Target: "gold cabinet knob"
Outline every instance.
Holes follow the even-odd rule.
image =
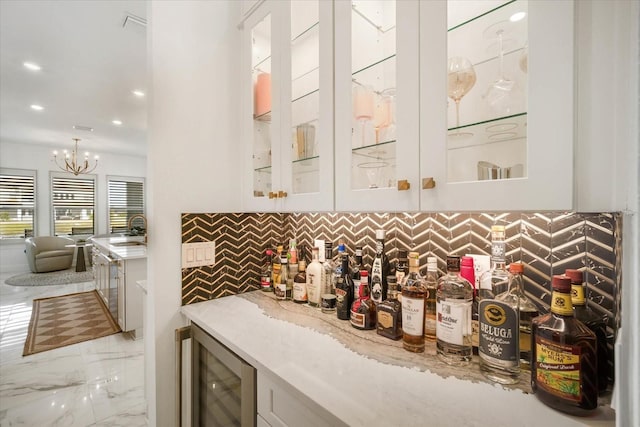
[[[278,198],[286,198],[287,196],[287,192],[286,192],[282,190],[280,190],[277,195]]]
[[[254,197],[264,197],[264,193],[261,191],[254,191]]]
[[[270,191],[268,195],[269,199],[273,199],[278,197],[277,193],[273,192]]]
[[[422,189],[431,189],[435,188],[436,184],[436,182],[433,177],[422,178]]]
[[[407,181],[409,180],[398,180],[397,185],[397,186],[398,191],[406,191],[410,189],[410,183]]]

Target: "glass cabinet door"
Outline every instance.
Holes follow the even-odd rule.
[[[438,187],[422,190],[420,208],[432,210],[566,209],[572,207],[573,90],[573,1],[548,2],[512,1],[466,1],[450,0],[446,2],[421,2],[421,176],[434,178]],[[444,110],[435,103],[435,99],[443,99]]]
[[[353,209],[399,210],[406,209],[417,209],[418,124],[418,1],[357,1],[335,3],[336,51],[336,206],[338,210]]]

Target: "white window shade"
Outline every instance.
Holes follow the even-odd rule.
[[[128,224],[129,220],[133,215],[140,214],[144,214],[144,180],[140,178],[108,178],[108,198],[109,220],[109,228],[111,232],[121,232],[128,231]]]
[[[51,181],[52,185],[52,199],[54,230],[54,235],[90,235],[94,234],[95,183],[95,178],[72,178],[53,176]]]
[[[36,172],[31,170],[18,170],[2,169],[0,172],[0,239],[22,238],[32,236],[34,232],[35,204],[35,179]]]

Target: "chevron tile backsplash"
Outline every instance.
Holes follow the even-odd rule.
[[[454,213],[224,213],[202,214],[186,213],[182,215],[182,242],[216,241],[216,264],[212,267],[182,269],[182,305],[258,289],[260,269],[264,261],[264,251],[280,242],[288,244],[289,239],[296,237],[298,244],[306,248],[306,259],[310,258],[310,246],[315,238],[336,242],[341,238],[345,240],[349,253],[353,254],[356,245],[363,245],[364,263],[370,265],[374,254],[375,230],[381,228],[386,230],[386,246],[390,260],[395,263],[398,250],[415,250],[420,253],[421,265],[426,266],[426,256],[437,256],[440,272],[444,273],[446,256],[450,253],[465,254],[469,253],[490,254],[490,227],[494,224],[506,225],[507,262],[521,260],[525,265],[525,286],[528,294],[544,313],[549,309],[551,275],[563,273],[567,267],[584,270],[590,307],[607,316],[612,338],[619,325],[621,257],[621,215],[614,213],[590,214],[554,212],[538,213],[510,213],[501,214]]]

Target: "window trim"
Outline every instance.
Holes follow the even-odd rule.
[[[0,167],[0,174],[23,176],[33,177],[33,181],[33,221],[32,228],[34,237],[38,235],[38,193],[37,189],[38,183],[38,171],[35,169],[30,169],[12,168]],[[7,238],[0,238],[0,242],[5,243],[23,243],[25,239],[24,235],[23,237]]]
[[[119,175],[106,175],[106,203],[107,229],[110,234],[112,230],[111,219],[111,212],[110,214],[111,207],[109,193],[109,185],[110,181],[115,181],[134,182],[141,183],[143,187],[142,208],[144,216],[146,213],[146,198],[147,192],[146,181],[144,177],[125,176]]]
[[[50,213],[49,217],[50,225],[50,234],[55,237],[55,215],[53,183],[54,178],[60,178],[84,180],[88,179],[93,180],[93,226],[93,234],[97,234],[99,199],[98,195],[99,193],[98,179],[96,174],[83,174],[76,176],[70,173],[50,171],[49,176],[49,203]],[[71,237],[71,234],[67,235]]]

